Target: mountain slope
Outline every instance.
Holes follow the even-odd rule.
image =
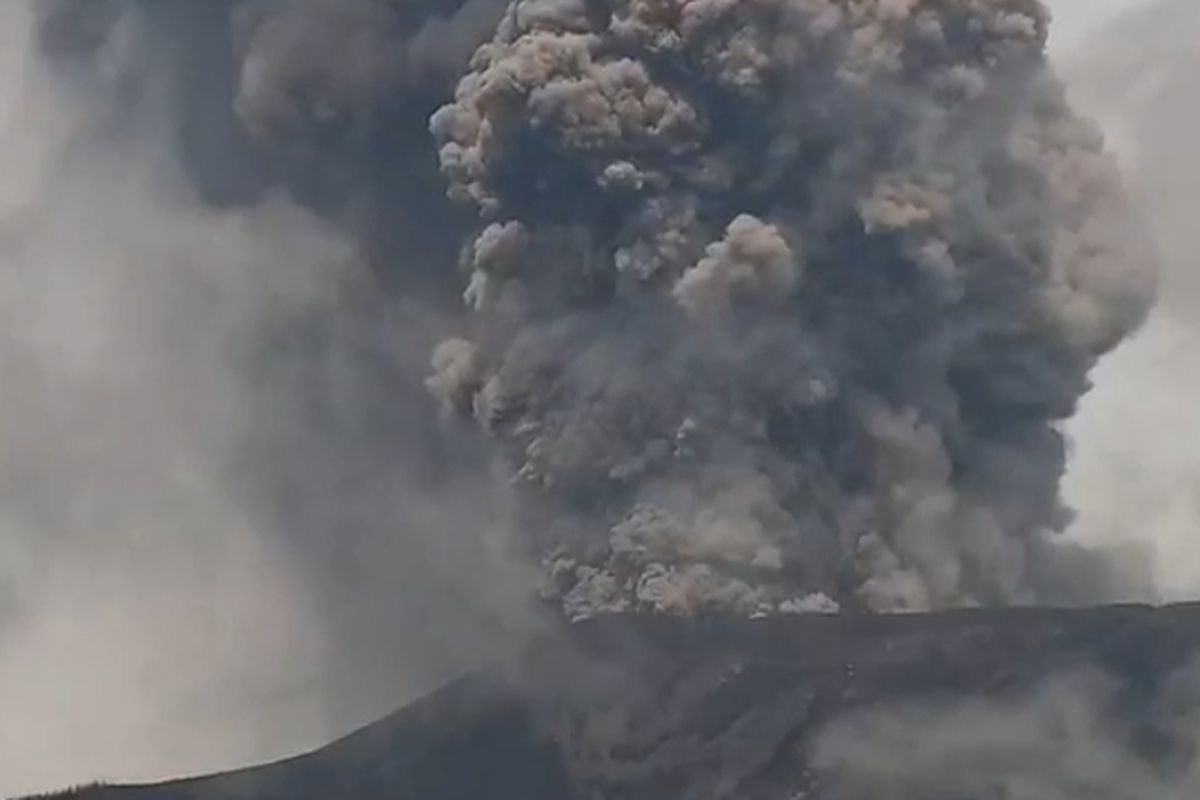
[[[811,617],[749,621],[616,617],[594,621],[546,638],[513,664],[468,676],[384,720],[307,756],[259,768],[153,786],[91,788],[74,794],[82,800],[328,800],[512,798],[547,800],[574,798],[867,798],[860,770],[843,755],[832,757],[822,743],[829,722],[912,703],[947,711],[986,701],[994,708],[1054,707],[1038,689],[1054,678],[1083,686],[1088,675],[1105,674],[1110,688],[1089,719],[1108,725],[1138,774],[1175,774],[1187,767],[1187,742],[1158,699],[1179,680],[1200,640],[1200,605],[1165,608],[1120,607],[1073,611],[975,611],[904,617]],[[905,773],[912,794],[892,785],[891,797],[984,798],[938,777],[940,789],[923,788],[932,777]],[[1036,752],[1050,752],[1071,730],[1067,724],[1046,743],[1034,743]],[[1072,797],[1127,797],[1102,790]],[[932,731],[946,716],[923,716]],[[1004,753],[989,753],[987,764],[1003,763]],[[1031,769],[1018,764],[1007,769],[1024,777]],[[1003,791],[998,777],[987,791]],[[993,793],[988,798],[1024,795]]]

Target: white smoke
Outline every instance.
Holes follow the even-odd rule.
[[[1140,1],[1120,4],[1125,13],[1102,25],[1100,9],[1093,11],[1093,33],[1077,47],[1064,46],[1058,56],[1075,102],[1100,121],[1114,150],[1120,155],[1134,195],[1155,236],[1164,264],[1161,299],[1146,328],[1098,367],[1095,388],[1068,429],[1074,440],[1074,454],[1064,487],[1070,503],[1080,511],[1072,533],[1090,546],[1117,547],[1134,542],[1148,544],[1158,597],[1166,601],[1200,597],[1200,426],[1196,419],[1196,398],[1200,396],[1200,330],[1195,310],[1200,300],[1200,241],[1193,216],[1200,203],[1200,160],[1194,144],[1200,131],[1200,90],[1193,79],[1200,64],[1200,7],[1189,0]],[[1056,14],[1072,11],[1072,0],[1059,0],[1051,5]]]
[[[0,797],[89,781],[160,779],[285,755],[317,745],[421,690],[486,648],[481,630],[467,636],[461,623],[487,603],[498,615],[503,585],[522,585],[495,566],[471,574],[473,552],[447,531],[480,529],[493,509],[477,486],[454,488],[473,503],[452,505],[408,487],[403,469],[421,454],[387,454],[398,470],[371,472],[367,456],[322,444],[290,382],[272,377],[306,318],[337,326],[348,285],[363,278],[363,264],[350,240],[279,194],[248,208],[214,209],[197,199],[168,140],[173,101],[155,69],[140,16],[120,17],[95,56],[97,69],[56,71],[38,53],[27,6],[13,1],[0,8],[0,377]],[[289,505],[329,513],[328,550],[342,563],[314,565],[268,511],[273,500],[255,483],[278,473],[302,480],[329,472],[344,482],[374,480],[388,504],[357,510],[358,485],[314,496],[302,481]],[[354,407],[354,368],[332,354],[319,388]],[[418,340],[422,319],[410,315],[392,330],[395,348],[411,347],[423,366],[428,343]],[[339,522],[378,512],[369,536],[339,530]],[[361,611],[379,593],[397,599],[379,613]]]
[[[221,470],[240,412],[229,354],[256,318],[319,299],[326,270],[347,258],[346,247],[287,204],[272,205],[245,219],[203,212],[187,195],[152,140],[104,153],[89,140],[88,126],[98,124],[85,99],[52,85],[31,49],[30,20],[22,5],[7,2],[2,9],[0,164],[5,177],[0,192],[0,498],[0,795],[101,777],[152,777],[153,770],[208,768],[262,752],[256,740],[289,729],[302,732],[293,747],[324,734],[316,704],[262,699],[307,691],[313,676],[295,665],[317,665],[322,641],[286,559],[231,500]]]

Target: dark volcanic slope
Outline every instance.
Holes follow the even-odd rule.
[[[1200,638],[1200,605],[1157,609],[1126,607],[1073,611],[978,611],[903,617],[811,617],[748,621],[611,618],[578,626],[531,649],[519,664],[466,677],[398,713],[310,755],[261,768],[153,786],[92,788],[76,795],[87,800],[162,800],[252,798],[333,800],[499,798],[562,800],[569,798],[855,798],[876,796],[853,791],[812,764],[813,741],[829,722],[855,710],[892,708],[915,701],[948,710],[986,698],[997,707],[1024,702],[1049,680],[1099,671],[1114,679],[1097,718],[1117,714],[1111,724],[1142,766],[1164,769],[1179,752],[1157,698],[1189,663]],[[976,798],[947,789],[936,797]]]

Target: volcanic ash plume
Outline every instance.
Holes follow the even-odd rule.
[[[478,210],[478,232],[462,253],[473,332],[439,347],[430,386],[452,411],[472,416],[499,442],[524,501],[518,527],[544,566],[545,593],[575,619],[603,611],[778,613],[857,607],[891,611],[1039,600],[1038,555],[1070,518],[1057,493],[1066,447],[1057,426],[1073,412],[1094,362],[1141,322],[1153,297],[1153,266],[1096,131],[1071,113],[1043,58],[1048,15],[1033,0],[522,0],[509,5],[494,40],[478,49],[452,101],[431,120],[452,197]]]

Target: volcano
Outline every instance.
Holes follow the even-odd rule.
[[[886,782],[890,798],[1177,797],[1189,775],[1192,748],[1186,724],[1192,657],[1200,639],[1200,604],[1157,609],[1129,606],[1076,610],[978,610],[907,616],[811,616],[746,620],[614,616],[564,628],[537,641],[518,659],[467,675],[396,713],[310,754],[266,766],[155,785],[90,787],[60,796],[85,800],[327,800],[514,798],[537,800],[600,798],[869,798]],[[883,742],[904,765],[858,764],[889,729],[906,743]],[[947,732],[956,749],[943,755],[970,762],[965,779],[929,752],[947,747]],[[1078,750],[1099,761],[1119,758],[1114,779],[1096,764],[1080,769],[1070,754]],[[1019,786],[1049,787],[1044,794],[1020,794]]]

